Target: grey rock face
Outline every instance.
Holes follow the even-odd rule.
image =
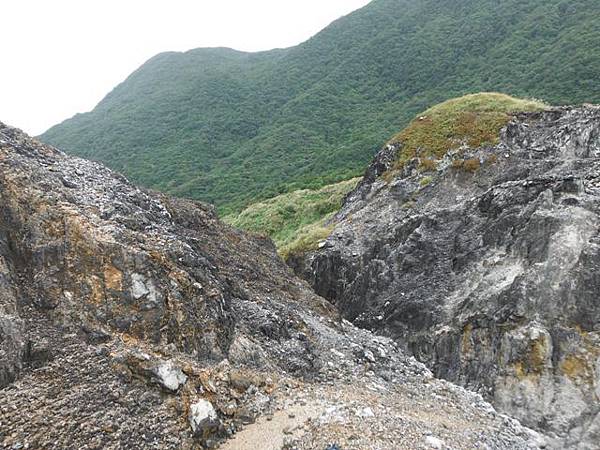
[[[331,321],[338,317],[332,306],[296,277],[278,257],[271,241],[253,238],[221,223],[210,206],[140,190],[121,176],[96,163],[74,158],[32,139],[17,130],[0,124],[0,417],[0,447],[28,443],[35,448],[50,448],[50,443],[61,448],[78,448],[99,437],[96,448],[191,448],[194,443],[186,422],[185,402],[215,393],[203,386],[206,376],[201,369],[221,362],[310,379],[318,376],[328,357],[330,344],[322,334],[345,338],[319,319]],[[85,423],[89,408],[109,422],[130,423],[122,435],[104,434]],[[126,421],[120,408],[105,398],[119,391],[138,401],[139,408]],[[225,392],[218,400],[225,411],[253,404],[254,398],[232,399]],[[54,407],[56,397],[70,398],[71,408]],[[26,422],[13,411],[28,415]],[[230,414],[228,427],[236,425]]]
[[[18,293],[15,286],[14,273],[9,260],[5,257],[10,251],[4,230],[0,226],[0,389],[4,387],[14,380],[21,371],[26,353],[26,341],[22,327],[23,325],[17,314],[17,301]],[[2,207],[0,204],[0,212]]]
[[[178,350],[208,361],[218,361],[225,358],[257,361],[256,353],[263,355],[259,365],[276,366],[309,375],[316,363],[310,341],[298,336],[306,321],[289,306],[304,304],[309,315],[316,311],[330,317],[334,316],[333,308],[292,275],[275,254],[271,241],[255,239],[221,224],[210,206],[143,191],[99,164],[67,156],[57,150],[34,141],[16,130],[1,125],[0,131],[3,144],[0,150],[0,287],[0,314],[14,316],[16,320],[2,328],[2,348],[15,362],[2,370],[8,380],[18,369],[18,310],[31,307],[60,324],[86,336],[90,342],[106,340],[124,334],[154,345],[172,345]],[[270,341],[278,339],[296,359],[292,369],[285,354],[272,350]],[[255,354],[249,356],[240,350],[240,342],[250,341]]]
[[[600,174],[600,107],[589,106],[580,108],[560,108],[545,112],[519,115],[502,133],[500,144],[492,148],[466,149],[464,155],[447,154],[435,173],[419,174],[410,163],[389,184],[373,175],[389,168],[390,160],[379,155],[364,181],[348,198],[334,221],[336,227],[324,246],[295,264],[295,270],[312,284],[317,292],[338,306],[345,317],[360,325],[394,337],[434,370],[436,375],[482,391],[501,409],[529,425],[564,437],[564,445],[597,448],[600,407]],[[478,158],[483,165],[475,174],[451,166],[453,158]],[[424,175],[432,175],[432,181],[424,187],[420,181]],[[399,149],[386,149],[387,155]]]
[[[166,389],[172,391],[177,391],[180,387],[184,385],[187,380],[187,376],[182,372],[181,368],[177,367],[171,360],[166,362],[162,363],[155,368],[155,373],[161,385]]]
[[[15,380],[22,368],[25,349],[24,339],[21,328],[21,323],[16,317],[12,316],[0,315],[0,389],[6,386],[11,382]]]

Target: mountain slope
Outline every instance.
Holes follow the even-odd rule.
[[[91,113],[78,115],[47,131],[41,139],[75,154],[103,161],[139,182],[173,194],[214,202],[224,212],[236,211],[254,201],[299,188],[317,187],[357,175],[384,141],[418,112],[435,103],[465,93],[494,90],[520,96],[541,98],[554,104],[600,101],[597,75],[600,71],[600,31],[597,26],[600,4],[594,0],[534,0],[528,1],[464,0],[375,0],[362,9],[339,20],[308,41],[290,49],[250,54],[224,49],[200,49],[182,53],[165,53],[152,58],[107,96]]]

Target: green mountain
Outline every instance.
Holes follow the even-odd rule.
[[[102,161],[143,184],[173,194],[213,202],[225,213],[237,211],[255,201],[300,188],[315,188],[358,175],[378,148],[417,113],[438,102],[472,92],[495,91],[542,99],[550,104],[600,102],[600,26],[600,1],[588,0],[373,0],[368,6],[338,20],[306,42],[293,48],[250,54],[227,49],[198,49],[183,53],[163,53],[151,59],[120,84],[91,112],[78,115],[49,130],[40,138],[71,153]]]

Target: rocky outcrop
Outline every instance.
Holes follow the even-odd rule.
[[[271,242],[247,236],[220,223],[211,207],[194,202],[169,198],[143,191],[129,184],[124,178],[93,162],[68,157],[56,150],[30,140],[14,130],[3,127],[0,184],[4,268],[3,287],[10,294],[12,312],[26,305],[43,312],[54,321],[84,334],[89,340],[101,340],[123,334],[154,344],[168,345],[204,360],[222,360],[225,356],[242,361],[250,357],[269,365],[281,365],[300,374],[310,374],[317,363],[310,352],[310,339],[297,341],[298,331],[306,327],[292,309],[292,305],[303,305],[326,316],[334,317],[333,308],[292,277],[274,254]],[[284,359],[267,345],[274,338],[290,345]],[[242,335],[256,340],[255,355],[245,355]],[[297,356],[294,368],[289,366],[290,355]]]
[[[398,173],[388,172],[387,177],[368,176],[348,198],[333,223],[335,227],[330,237],[294,267],[319,293],[337,306],[345,317],[365,327],[393,337],[443,378],[480,390],[503,411],[513,415],[528,425],[561,436],[564,446],[599,449],[600,435],[600,158],[600,107],[586,106],[519,115],[503,130],[499,146],[475,149],[466,148],[448,153],[431,173],[417,171],[418,160],[409,161]],[[402,150],[397,146],[386,148],[366,174],[381,173],[391,168],[393,160],[381,156]]]
[[[14,380],[17,376],[22,368],[24,352],[24,344],[21,332],[20,321],[14,316],[4,315],[0,317],[0,388],[4,387]]]
[[[294,402],[307,420],[325,415],[322,421],[296,424],[297,449],[313,448],[326,426],[339,433],[339,419],[326,417],[339,408],[350,414],[349,403],[361,411],[374,411],[369,423],[344,416],[356,436],[386,424],[394,425],[385,436],[375,436],[365,445],[344,448],[378,448],[385,442],[397,448],[411,447],[413,439],[434,433],[459,449],[481,444],[493,449],[536,447],[542,437],[499,414],[476,395],[433,379],[427,368],[399,350],[393,341],[375,336],[342,320],[329,302],[318,296],[280,260],[271,241],[234,230],[219,221],[211,207],[138,189],[121,176],[96,163],[73,158],[0,123],[0,448],[73,449],[161,448],[168,449],[214,448],[263,415],[284,414]],[[376,409],[383,395],[395,405],[419,404],[411,414],[398,410],[392,417]],[[428,407],[442,398],[446,402],[445,421],[430,423]],[[235,444],[237,450],[251,447]]]

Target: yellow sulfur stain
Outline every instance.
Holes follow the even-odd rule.
[[[531,365],[531,370],[535,373],[542,373],[546,367],[546,364],[548,352],[548,344],[545,338],[542,337],[532,342],[531,347],[530,355]]]
[[[473,329],[473,325],[471,323],[467,323],[464,327],[461,342],[461,352],[463,356],[469,354],[472,350],[471,338]]]
[[[103,281],[98,277],[93,275],[87,279],[92,291],[90,301],[91,303],[98,304],[102,303],[105,299]]]
[[[520,380],[524,380],[527,376],[528,375],[523,362],[519,361],[513,365],[513,368],[515,372],[516,377]]]
[[[122,272],[113,266],[111,265],[105,267],[104,272],[104,277],[106,288],[117,291],[122,291],[122,284],[123,276]]]
[[[530,343],[529,351],[525,358],[512,364],[515,375],[519,380],[522,380],[533,377],[537,378],[543,374],[546,370],[550,368],[548,365],[549,344],[546,338],[542,336]]]
[[[582,355],[569,355],[561,362],[560,367],[563,374],[564,374],[573,381],[582,381],[588,383],[593,383],[593,371],[588,361]]]

